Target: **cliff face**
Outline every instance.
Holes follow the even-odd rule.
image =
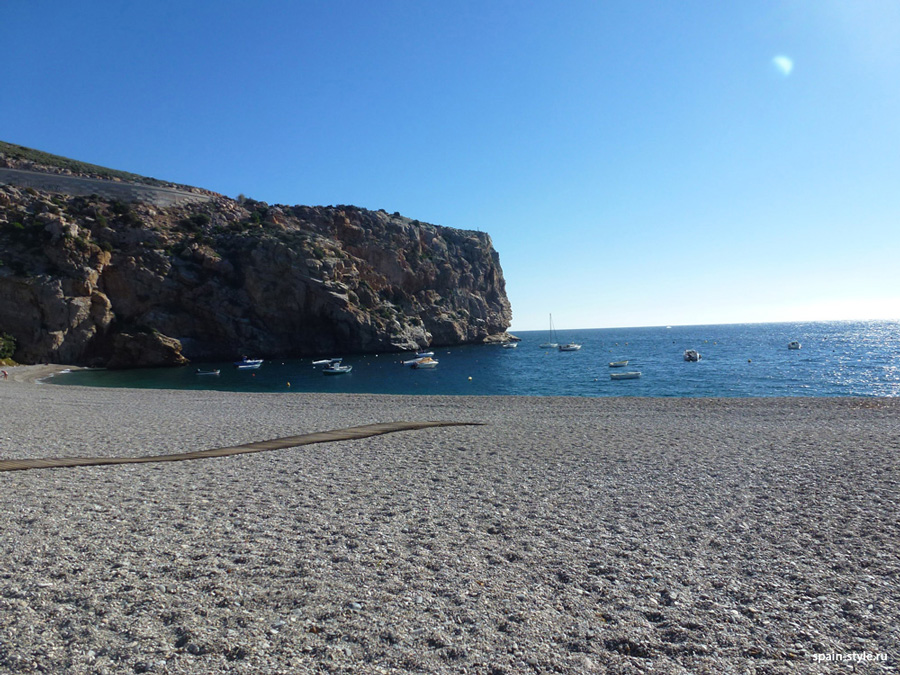
[[[107,198],[95,184],[96,194],[73,196],[64,175],[54,178],[54,192],[14,184],[14,174],[26,166],[0,154],[0,220],[0,330],[15,337],[18,347],[14,358],[20,361],[125,366],[182,364],[185,360],[230,359],[245,353],[260,357],[315,355],[385,351],[489,341],[507,330],[512,315],[498,257],[487,234],[425,224],[401,216],[350,207],[271,206],[250,200],[237,201],[208,193],[179,201],[166,194],[165,206]]]

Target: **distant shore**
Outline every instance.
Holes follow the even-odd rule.
[[[752,669],[783,673],[826,673],[831,665],[820,654],[883,653],[892,668],[900,657],[900,607],[893,601],[900,564],[897,463],[900,398],[716,399],[255,394],[42,386],[34,383],[62,366],[8,368],[11,380],[0,384],[0,457],[127,456],[183,452],[378,422],[440,420],[484,422],[485,426],[436,428],[234,457],[174,463],[0,472],[2,554],[0,558],[0,671],[233,673],[404,672],[720,673]]]

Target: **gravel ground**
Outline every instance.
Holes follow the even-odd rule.
[[[486,426],[436,428],[243,456],[173,463],[0,472],[0,673],[776,673],[897,672],[900,655],[900,491],[898,487],[900,399],[620,399],[264,394],[98,389],[31,384],[21,370],[0,383],[0,457],[118,456],[190,451],[376,422],[433,420],[482,421]],[[835,658],[867,655],[880,660],[834,663]]]

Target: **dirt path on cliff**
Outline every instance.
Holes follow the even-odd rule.
[[[159,207],[166,207],[188,203],[199,203],[211,200],[212,195],[172,188],[122,181],[118,181],[8,168],[0,168],[0,182],[24,188],[30,187],[34,189],[78,196],[87,196],[96,194],[112,199],[127,201],[140,201],[153,204]]]

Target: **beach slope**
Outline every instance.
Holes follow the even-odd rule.
[[[827,654],[885,654],[856,667],[884,673],[900,659],[900,542],[898,476],[900,401],[891,399],[650,399],[254,394],[61,387],[10,380],[0,383],[0,459],[145,455],[196,451],[365,424],[445,420],[485,425],[430,428],[247,455],[167,463],[0,472],[0,672],[141,673],[462,673],[827,673],[836,667]]]

